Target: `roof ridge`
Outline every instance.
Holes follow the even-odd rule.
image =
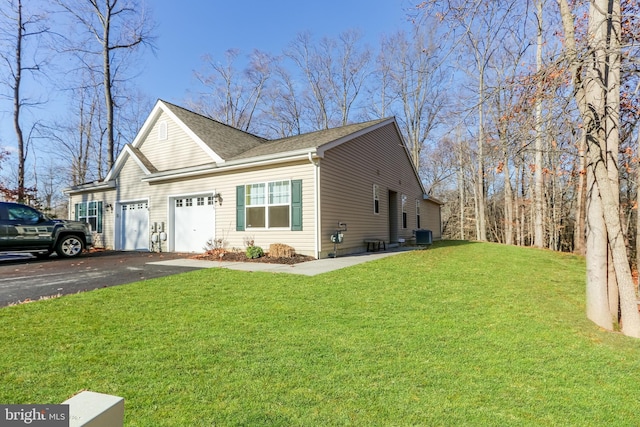
[[[384,117],[386,118],[375,119],[362,122],[356,122],[325,129],[321,129],[313,131],[300,133],[301,134],[287,136],[282,138],[267,140],[269,143],[273,142],[277,142],[284,141],[291,138],[298,138],[298,137],[334,131],[352,126],[357,126],[368,125],[364,127],[367,127],[390,119],[393,117]]]
[[[245,134],[264,141],[271,141],[266,138],[230,125],[205,115],[175,104],[160,98],[159,97],[159,101],[170,106],[191,114],[198,116],[207,120],[209,120],[218,124],[229,128],[235,131],[241,132]]]

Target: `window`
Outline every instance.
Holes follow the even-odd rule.
[[[379,201],[379,188],[377,184],[373,184],[373,192],[374,210],[374,214],[379,214],[379,208],[380,210]]]
[[[183,199],[176,199],[175,204],[176,202],[176,207],[182,207],[183,205]]]
[[[187,207],[191,207],[193,204],[193,200],[192,198],[189,198],[185,199],[185,206]]]
[[[402,197],[402,228],[406,229],[407,227],[407,196],[403,194]]]
[[[103,215],[103,201],[91,201],[89,202],[84,202],[75,204],[75,220],[87,223],[91,226],[91,230],[100,233],[104,232],[102,223]],[[125,205],[122,209],[126,209]]]
[[[420,213],[420,200],[418,199],[416,199],[416,228],[420,229],[421,228]]]
[[[246,210],[246,226],[250,228],[280,228],[289,227],[290,223],[290,181],[276,181],[274,182],[254,184],[245,186]]]
[[[197,206],[204,206],[204,197],[198,197],[197,200]]]
[[[13,221],[19,221],[22,225],[29,224],[37,224],[40,220],[41,216],[39,212],[31,207],[20,205],[8,205],[7,210],[7,219]]]
[[[301,180],[283,180],[239,186],[236,189],[236,229],[241,232],[247,228],[289,228],[295,231],[302,230],[302,199]]]
[[[246,226],[252,228],[264,228],[266,224],[266,210],[265,183],[248,185],[247,185],[245,190],[246,198]]]

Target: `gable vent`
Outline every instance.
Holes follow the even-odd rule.
[[[166,140],[168,137],[167,122],[165,121],[161,121],[158,125],[158,140]]]

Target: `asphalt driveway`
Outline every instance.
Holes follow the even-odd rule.
[[[147,279],[171,275],[197,269],[193,266],[154,264],[150,263],[188,257],[184,254],[137,252],[119,252],[108,251],[104,252],[86,253],[78,258],[70,259],[61,259],[54,255],[45,260],[39,260],[28,255],[0,255],[0,306],[27,300],[37,300],[43,297],[61,294],[70,294],[100,288],[125,284]]]

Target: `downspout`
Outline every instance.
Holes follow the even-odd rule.
[[[319,259],[320,251],[320,188],[319,161],[314,161],[312,152],[308,152],[308,158],[311,164],[315,165],[314,174],[314,205],[314,225],[315,229],[314,244],[314,255],[316,259]]]

